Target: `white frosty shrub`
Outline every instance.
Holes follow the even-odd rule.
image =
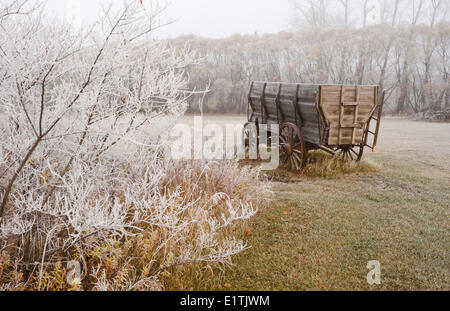
[[[78,30],[64,24],[48,24],[41,20],[42,8],[31,8],[27,1],[9,0],[0,3],[0,258],[0,270],[9,269],[0,279],[3,288],[58,289],[64,288],[58,280],[65,274],[59,263],[73,259],[83,261],[84,285],[75,285],[88,289],[161,289],[160,276],[172,267],[201,261],[216,262],[229,262],[231,256],[245,249],[247,245],[234,237],[230,227],[239,221],[248,219],[257,212],[251,201],[257,187],[257,172],[239,169],[235,163],[213,164],[173,163],[165,158],[164,134],[185,111],[188,93],[185,69],[196,61],[196,55],[190,50],[175,50],[162,41],[149,38],[160,9],[146,10],[139,1],[128,1],[121,10],[115,11],[112,5],[107,6],[94,28]],[[209,177],[215,177],[216,182],[203,181]],[[177,164],[181,171],[173,171]],[[266,193],[263,186],[257,190]]]

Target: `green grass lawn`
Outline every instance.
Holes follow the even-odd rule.
[[[289,182],[272,182],[272,188],[275,194],[271,204],[259,212],[249,224],[246,238],[251,246],[249,250],[233,258],[234,266],[217,274],[197,289],[262,290],[424,290],[431,289],[450,290],[450,278],[450,125],[391,120],[384,123],[384,142],[379,145],[379,153],[367,155],[368,162],[375,163],[378,169],[373,172],[341,174],[331,177],[298,177]],[[366,276],[369,271],[366,266],[370,260],[378,260],[381,265],[381,285],[367,285]]]
[[[226,272],[223,282],[231,284],[233,289],[266,290],[363,290],[376,289],[395,290],[430,289],[449,289],[449,266],[448,213],[450,194],[445,192],[444,185],[434,183],[426,179],[385,174],[372,174],[368,176],[348,176],[344,178],[325,180],[309,180],[294,184],[275,184],[274,189],[277,193],[275,202],[268,208],[263,210],[250,226],[249,242],[253,248],[234,259],[235,266]],[[367,270],[366,265],[369,260],[377,260],[381,263],[382,285],[373,287],[366,283]]]

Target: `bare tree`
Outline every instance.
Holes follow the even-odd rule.
[[[344,12],[344,23],[346,26],[349,25],[350,20],[349,19],[349,15],[350,11],[349,0],[340,0],[341,5],[342,4]]]
[[[400,2],[402,0],[395,0],[392,15],[391,24],[391,28],[389,34],[389,38],[387,46],[384,47],[385,51],[381,67],[379,83],[380,87],[380,89],[384,89],[385,83],[386,74],[388,65],[389,57],[392,49],[393,43],[395,37],[394,32],[394,27],[396,24],[398,13]]]
[[[315,28],[320,27],[324,27],[328,25],[329,21],[328,9],[330,4],[328,0],[291,0],[291,3],[294,10],[294,15],[292,19],[292,25],[296,28],[307,26]]]
[[[407,101],[408,93],[408,89],[410,81],[409,79],[410,75],[410,54],[412,47],[411,41],[412,43],[413,32],[409,32],[407,36],[407,45],[405,49],[402,70],[402,72],[399,76],[400,93],[397,106],[397,112],[404,112]],[[419,0],[417,7],[414,0],[413,5],[411,12],[411,25],[416,25],[421,15],[424,4],[424,0]]]
[[[367,22],[369,14],[375,10],[375,7],[370,5],[372,1],[368,0],[362,0],[361,4],[362,8],[362,26],[364,29],[367,25]]]

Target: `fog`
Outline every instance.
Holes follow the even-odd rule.
[[[163,25],[152,32],[151,37],[159,39],[167,39],[174,46],[181,50],[188,46],[196,51],[202,60],[200,64],[189,68],[190,88],[198,90],[211,89],[207,96],[201,98],[204,111],[243,113],[247,105],[246,99],[249,83],[253,80],[273,80],[303,83],[344,84],[375,84],[387,90],[387,110],[394,114],[410,113],[423,114],[432,111],[445,116],[450,105],[449,66],[448,61],[450,0],[227,0],[136,0],[135,5],[141,2],[148,12],[164,8],[156,18],[156,25]],[[48,0],[45,12],[48,19],[57,17],[79,26],[95,23],[108,0]],[[191,111],[198,111],[198,99],[193,97],[189,103]],[[120,8],[122,1],[113,0],[116,9]]]
[[[170,38],[185,34],[194,34],[198,36],[218,38],[226,37],[235,33],[250,34],[276,33],[290,28],[289,17],[290,0],[226,0],[166,0],[159,2],[161,6],[168,6],[161,17],[161,23],[172,23],[158,31],[158,36]],[[48,16],[62,16],[72,21],[84,23],[92,23],[100,12],[102,4],[107,3],[107,0],[48,0]],[[150,6],[150,0],[143,0],[143,5]]]

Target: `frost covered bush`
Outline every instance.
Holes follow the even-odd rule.
[[[52,290],[79,289],[115,290],[164,289],[164,281],[174,267],[200,262],[228,263],[231,256],[245,249],[247,244],[236,237],[236,224],[253,216],[256,211],[257,196],[264,198],[268,191],[258,183],[258,171],[242,170],[234,162],[218,163],[174,163],[168,160],[165,141],[162,136],[186,109],[187,88],[186,68],[197,60],[190,50],[176,51],[163,42],[153,40],[149,37],[159,10],[148,11],[137,1],[131,1],[118,11],[107,5],[97,25],[88,31],[72,29],[67,25],[42,23],[39,8],[32,8],[24,1],[1,2],[0,12],[0,290]],[[67,264],[73,260],[81,264],[81,275],[72,282],[66,282],[70,272]]]
[[[197,263],[226,264],[231,263],[231,256],[246,249],[248,244],[238,238],[243,223],[257,212],[256,205],[269,198],[270,192],[264,183],[259,182],[259,173],[256,169],[242,168],[234,161],[216,163],[188,162],[174,162],[158,158],[155,154],[143,148],[136,153],[130,161],[115,162],[114,168],[120,167],[117,174],[110,173],[111,169],[110,163],[97,166],[87,172],[98,177],[95,181],[85,177],[86,168],[74,166],[65,179],[68,192],[58,191],[54,202],[47,203],[44,208],[39,208],[40,201],[21,201],[15,218],[18,223],[24,223],[33,214],[32,220],[24,226],[30,231],[18,234],[12,250],[12,244],[6,245],[2,252],[0,266],[4,272],[1,280],[8,289],[22,289],[147,290],[164,289],[164,281],[168,279],[172,270],[177,267]],[[82,264],[82,277],[79,284],[68,284],[65,279],[67,272],[66,261],[75,260]]]

